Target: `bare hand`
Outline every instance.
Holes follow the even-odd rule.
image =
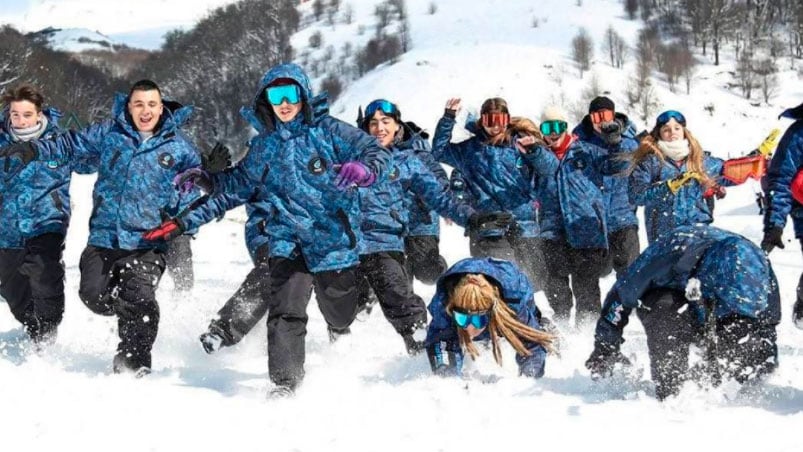
[[[447,100],[446,104],[445,109],[450,110],[457,111],[460,109],[461,99],[459,98],[451,98]]]

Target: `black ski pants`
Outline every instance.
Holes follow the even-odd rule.
[[[59,233],[46,233],[26,240],[22,249],[0,249],[0,294],[6,301],[13,315],[24,327],[26,331],[33,339],[40,335],[54,332],[62,320],[64,309],[64,283],[65,269],[62,257],[64,246],[64,235]]]
[[[294,258],[272,258],[269,262],[270,270],[267,330],[268,336],[268,362],[270,379],[276,384],[294,388],[303,380],[304,374],[306,326],[308,321],[307,308],[314,285],[316,293],[318,305],[328,326],[335,330],[342,330],[350,326],[357,314],[357,267],[351,267],[338,270],[311,273],[302,256]]]
[[[118,319],[118,333],[120,340],[118,347],[118,354],[124,354],[130,361],[140,366],[151,367],[151,351],[157,335],[159,320],[159,309],[155,294],[158,284],[165,269],[163,253],[155,249],[129,250],[101,248],[89,245],[82,254],[80,261],[81,278],[80,282],[79,295],[84,304],[95,313],[108,316],[116,315]]]
[[[424,327],[426,323],[426,307],[423,299],[414,293],[405,268],[405,255],[400,252],[379,252],[360,256],[360,265],[358,269],[358,281],[360,297],[367,297],[369,288],[373,289],[384,315],[398,333],[403,336],[412,334],[415,329]]]
[[[606,249],[576,249],[571,247],[565,239],[555,240],[543,240],[542,249],[548,273],[545,292],[550,305],[555,312],[554,319],[561,322],[568,323],[572,306],[575,305],[577,323],[591,321],[599,317],[601,306],[601,297],[599,285],[599,278],[608,258]]]
[[[542,290],[546,287],[548,272],[545,261],[545,256],[542,249],[544,240],[537,238],[533,238],[511,235],[492,237],[482,237],[472,231],[470,235],[470,253],[472,257],[489,257],[511,261],[517,265],[528,277],[535,291]]]
[[[630,226],[610,233],[608,237],[609,247],[609,253],[612,267],[618,278],[629,266],[640,254],[640,244],[637,226]]]
[[[188,291],[192,289],[194,285],[194,275],[193,258],[191,246],[192,237],[189,235],[182,235],[170,241],[167,250],[164,254],[167,272],[173,281],[175,289],[179,291]]]
[[[440,275],[445,272],[447,268],[447,264],[444,258],[440,255],[439,248],[439,236],[407,236],[405,240],[406,269],[410,285],[412,285],[414,278],[425,284],[431,285],[435,284]]]

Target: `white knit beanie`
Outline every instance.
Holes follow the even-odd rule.
[[[546,107],[543,111],[541,118],[541,122],[553,120],[557,120],[561,121],[568,122],[567,117],[565,113],[561,108],[557,106],[552,105]]]

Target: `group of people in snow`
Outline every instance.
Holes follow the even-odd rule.
[[[357,315],[378,305],[411,356],[425,351],[436,375],[461,375],[466,352],[473,359],[480,353],[474,341],[490,341],[496,362],[502,363],[501,337],[513,347],[521,376],[542,377],[548,355],[559,351],[559,329],[596,321],[594,350],[585,364],[596,379],[629,362],[620,349],[628,316],[634,309],[645,328],[656,394],[661,399],[676,393],[687,378],[748,380],[771,372],[777,365],[776,327],[781,311],[778,284],[765,252],[784,245],[782,235],[787,216],[794,217],[796,235],[803,241],[802,106],[783,113],[797,121],[789,128],[766,171],[777,135],[771,134],[752,155],[724,161],[706,154],[689,130],[683,113],[671,110],[658,115],[652,130],[639,134],[634,124],[604,95],[591,100],[587,116],[572,130],[566,114],[557,105],[545,108],[539,122],[511,114],[504,99],[490,98],[462,125],[474,135],[462,142],[451,141],[462,100],[449,98],[431,139],[417,124],[403,119],[397,103],[376,98],[359,113],[356,128],[329,115],[326,93],[315,95],[302,68],[283,63],[265,73],[250,104],[241,110],[256,132],[243,159],[233,165],[225,145],[200,152],[181,130],[193,109],[163,97],[157,83],[143,79],[115,98],[111,118],[79,130],[59,130],[57,110],[46,107],[41,92],[26,84],[5,92],[0,124],[0,211],[0,292],[34,344],[40,347],[53,342],[64,311],[64,241],[70,213],[70,173],[97,173],[87,246],[81,255],[79,297],[93,313],[117,317],[119,342],[113,361],[113,372],[149,373],[160,319],[156,291],[165,268],[175,269],[176,288],[192,287],[188,239],[204,224],[243,204],[248,215],[244,235],[254,266],[199,339],[208,354],[237,343],[266,316],[271,396],[291,396],[304,379],[307,308],[313,289],[332,342],[349,331]],[[711,198],[725,196],[723,187],[762,177],[768,199],[762,250],[740,235],[712,227]],[[465,228],[472,257],[448,266],[439,249],[439,215]],[[710,353],[703,366],[688,370],[691,343],[705,344]],[[437,287],[429,306],[413,290],[413,278]],[[598,280],[613,268],[618,279],[603,303]],[[640,253],[636,207],[643,206],[648,247]],[[550,320],[535,306],[534,291],[543,290],[554,314]],[[793,317],[803,321],[803,274]],[[169,253],[184,257],[166,263]],[[448,177],[441,163],[453,168]]]

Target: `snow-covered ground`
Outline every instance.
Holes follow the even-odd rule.
[[[562,359],[549,358],[545,377],[537,381],[517,377],[510,349],[503,369],[495,365],[489,351],[469,367],[468,380],[433,378],[425,356],[407,357],[401,340],[378,312],[352,327],[353,334],[330,346],[320,312],[311,302],[307,341],[307,377],[294,399],[267,402],[266,334],[262,324],[239,345],[208,357],[196,339],[251,267],[242,239],[241,211],[202,229],[194,243],[197,287],[188,295],[175,294],[166,276],[158,293],[162,312],[160,332],[154,351],[154,373],[140,381],[111,374],[111,360],[116,342],[116,321],[92,315],[77,298],[78,258],[86,242],[92,177],[76,176],[73,183],[75,214],[67,245],[67,310],[57,344],[40,355],[28,351],[21,330],[8,313],[0,311],[0,450],[94,450],[401,451],[567,448],[571,450],[654,450],[803,451],[803,440],[797,430],[803,418],[803,333],[792,326],[789,315],[803,262],[790,226],[786,231],[787,249],[773,251],[771,258],[780,281],[785,318],[779,328],[780,369],[763,384],[744,390],[728,385],[711,391],[689,386],[677,397],[661,404],[654,399],[643,332],[637,320],[629,325],[623,350],[634,358],[641,377],[594,383],[582,365],[593,347],[590,325],[569,333]],[[598,44],[609,22],[631,42],[639,24],[623,20],[620,2],[613,0],[584,0],[582,9],[567,1],[488,0],[481,2],[439,0],[436,15],[426,15],[428,1],[408,1],[414,48],[395,65],[380,67],[349,87],[332,109],[336,116],[353,121],[357,107],[381,96],[398,102],[405,117],[432,129],[448,97],[461,96],[468,107],[478,108],[484,98],[499,95],[508,99],[512,113],[536,117],[550,99],[573,101],[590,76],[581,81],[567,54],[577,26],[586,26]],[[721,67],[702,66],[691,96],[673,95],[660,82],[658,91],[664,107],[686,112],[691,129],[716,156],[734,156],[755,146],[774,125],[780,109],[803,101],[803,86],[794,71],[782,73],[783,87],[771,106],[755,107],[724,89],[729,61]],[[754,182],[728,190],[728,196],[717,204],[715,225],[761,240],[761,220],[754,202]],[[619,72],[598,57],[593,69],[620,106],[630,66]],[[441,251],[450,263],[469,254],[461,228],[443,225]],[[352,0],[356,17],[369,17],[376,0]],[[353,36],[337,28],[338,37],[326,41],[341,44]],[[416,283],[415,290],[426,299],[432,295],[432,288]],[[717,105],[712,118],[702,108],[709,101]],[[306,42],[310,29],[301,31],[293,42]],[[614,282],[610,276],[600,282],[604,293]],[[539,28],[531,27],[533,15],[541,18]]]

